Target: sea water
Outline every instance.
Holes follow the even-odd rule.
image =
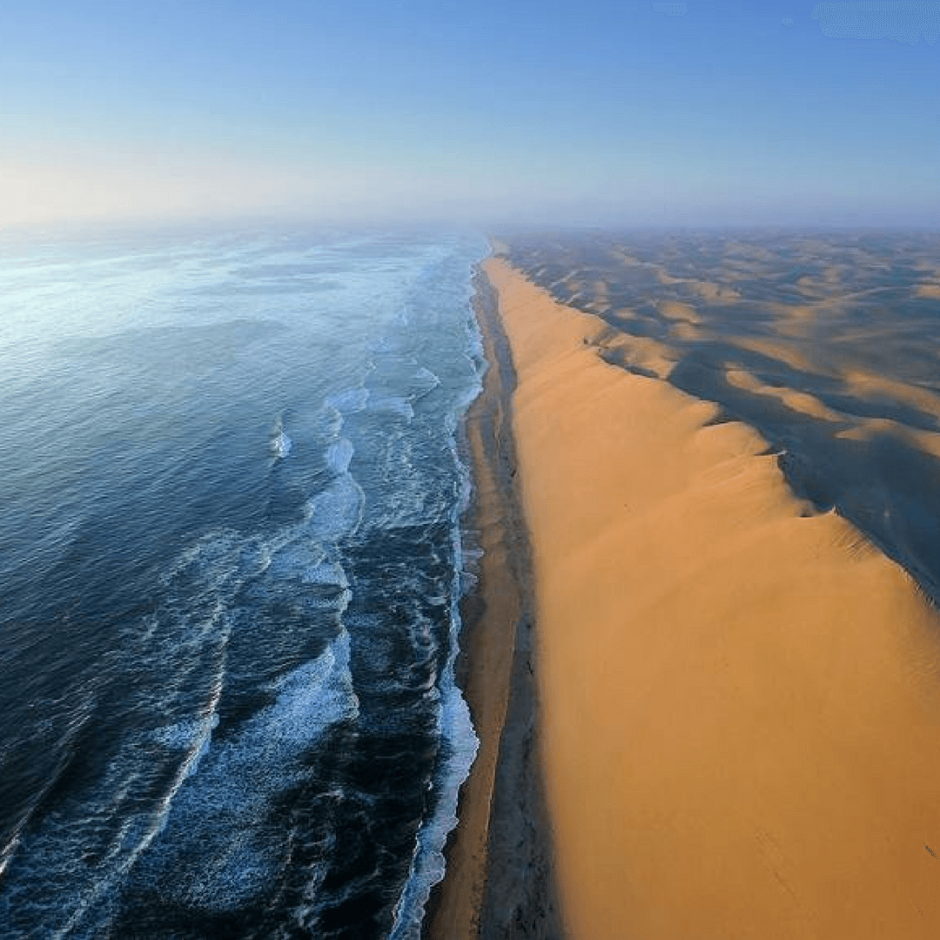
[[[470,483],[458,444],[460,417],[480,389],[484,361],[469,303],[471,270],[487,249],[478,237],[242,228],[58,235],[37,233],[3,241],[0,253],[0,938],[417,937],[431,886],[443,875],[443,846],[477,743],[454,677],[463,568],[460,522]]]

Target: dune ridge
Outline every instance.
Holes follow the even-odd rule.
[[[606,325],[597,317],[560,305],[499,258],[483,265],[496,290],[517,374],[513,426],[535,577],[540,703],[548,806],[554,832],[562,907],[574,938],[798,938],[935,937],[940,927],[940,618],[910,576],[836,513],[818,513],[790,490],[763,437],[743,423],[722,421],[719,407],[687,395],[654,375],[633,374],[602,357]]]

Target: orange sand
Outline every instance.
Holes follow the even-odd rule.
[[[658,380],[632,375],[601,361],[592,345],[603,331],[599,320],[554,303],[500,260],[485,265],[497,290],[518,373],[514,426],[526,515],[533,544],[538,610],[540,689],[549,805],[553,820],[563,904],[574,940],[621,938],[895,940],[940,937],[940,620],[905,574],[835,514],[814,515],[790,492],[760,436],[740,423],[706,426],[717,409]]]

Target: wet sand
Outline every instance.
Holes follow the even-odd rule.
[[[433,892],[423,931],[428,940],[463,940],[511,937],[556,940],[561,937],[553,874],[551,841],[542,788],[532,632],[533,610],[529,548],[515,481],[516,461],[511,425],[511,399],[516,379],[496,309],[496,295],[484,274],[476,275],[474,304],[489,366],[482,393],[469,410],[465,428],[474,470],[474,510],[466,524],[478,531],[482,555],[476,588],[465,598],[458,679],[469,704],[480,745],[475,763],[461,790],[457,827],[448,840],[446,878]]]
[[[545,777],[563,909],[573,938],[928,938],[940,932],[940,618],[908,574],[844,519],[795,495],[761,434],[666,381],[681,357],[672,341],[701,328],[686,306],[662,308],[679,333],[669,337],[613,336],[609,321],[560,305],[497,258],[484,267],[496,287],[517,374],[513,425],[535,576],[539,697]],[[691,285],[705,299],[730,298],[730,287],[704,282]],[[797,395],[789,404],[813,411],[818,405]],[[765,382],[742,374],[734,377],[742,388]]]

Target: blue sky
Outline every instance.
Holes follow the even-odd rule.
[[[744,3],[561,2],[557,0],[122,0],[3,0],[0,4],[0,223],[82,216],[293,214],[330,219],[605,224],[938,224],[940,218],[940,43],[874,35],[900,14],[940,18],[940,4],[852,4],[867,14],[868,37],[827,35],[814,14],[851,5],[756,1]]]

